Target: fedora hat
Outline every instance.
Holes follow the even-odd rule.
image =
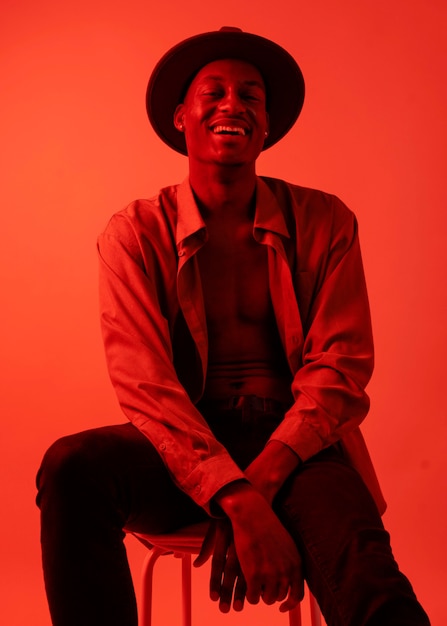
[[[146,106],[149,119],[156,133],[168,146],[181,153],[187,155],[187,149],[184,134],[176,129],[173,122],[174,114],[177,105],[182,102],[188,87],[194,77],[202,67],[213,61],[228,58],[238,59],[250,63],[260,71],[266,85],[267,107],[269,115],[269,134],[265,141],[263,149],[269,148],[281,139],[291,128],[300,114],[304,99],[304,81],[302,73],[294,58],[281,46],[263,37],[243,31],[234,27],[224,27],[219,30],[193,36],[179,43],[166,52],[154,68],[148,84],[146,96]]]

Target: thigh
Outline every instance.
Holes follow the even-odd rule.
[[[286,483],[275,501],[275,508],[278,515],[297,543],[303,558],[305,578],[318,600],[327,621],[332,624],[368,624],[368,615],[375,611],[374,602],[388,602],[387,588],[404,586],[392,554],[388,534],[385,530],[373,498],[359,475],[344,458],[342,452],[336,447],[324,451],[302,465],[299,469]]]
[[[177,528],[207,518],[204,510],[193,502],[174,482],[154,446],[131,422],[87,430],[58,440],[47,452],[38,475],[39,499],[47,492],[60,495],[71,492],[72,497],[76,497],[76,492],[90,491],[90,502],[106,500],[116,513],[122,526],[128,530],[157,533],[173,531]]]

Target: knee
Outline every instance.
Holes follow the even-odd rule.
[[[37,503],[40,507],[44,495],[70,494],[79,489],[91,472],[87,443],[82,433],[63,437],[52,444],[45,454],[38,472],[36,481],[38,490]]]

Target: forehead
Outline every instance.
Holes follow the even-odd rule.
[[[230,80],[251,85],[261,87],[265,92],[265,84],[262,76],[259,70],[253,64],[237,59],[222,59],[208,63],[199,70],[192,80],[187,91],[204,81],[211,80],[226,82]]]

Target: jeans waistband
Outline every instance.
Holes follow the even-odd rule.
[[[198,408],[202,408],[207,410],[212,409],[222,411],[246,410],[277,414],[284,414],[290,408],[287,404],[271,398],[265,397],[261,397],[254,395],[235,395],[222,398],[207,398],[199,401]]]

